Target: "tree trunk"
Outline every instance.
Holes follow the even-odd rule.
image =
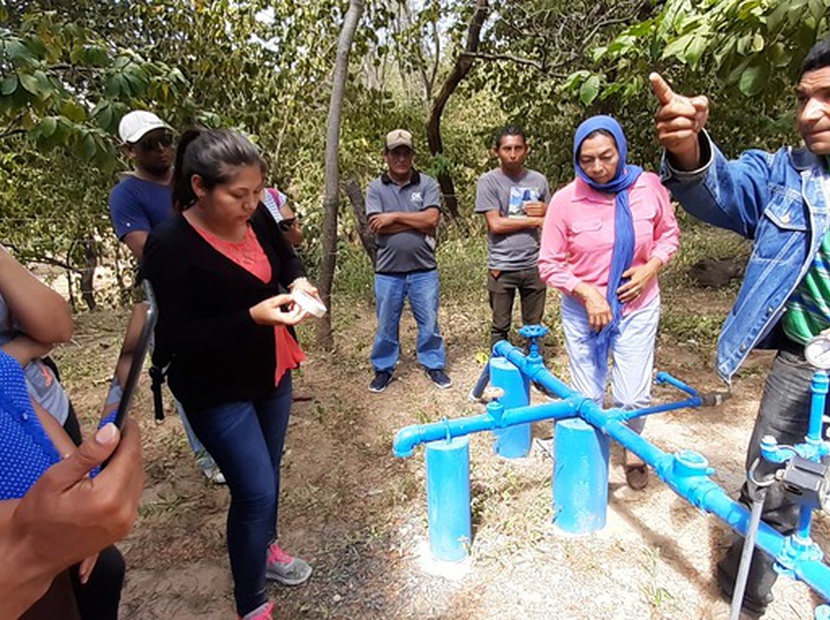
[[[375,235],[369,231],[368,224],[368,220],[365,210],[365,200],[362,192],[356,181],[353,179],[345,183],[344,190],[350,201],[356,221],[358,233],[362,244],[366,252],[374,265],[376,256],[376,244]]]
[[[327,123],[325,162],[325,179],[324,218],[322,234],[322,258],[320,279],[318,285],[323,301],[330,311],[318,321],[316,337],[319,345],[329,350],[333,347],[333,341],[331,315],[332,309],[331,297],[336,260],[339,199],[339,161],[338,157],[342,107],[348,71],[349,56],[355,31],[364,7],[364,0],[350,0],[341,31],[339,35]]]
[[[81,283],[81,296],[90,311],[96,310],[97,306],[94,295],[94,275],[98,262],[98,257],[94,240],[88,238],[81,241],[85,261],[85,265],[81,272],[80,285]]]
[[[452,70],[448,76],[432,106],[426,129],[429,148],[432,155],[444,153],[440,126],[441,118],[447,102],[458,86],[471,69],[475,59],[471,54],[475,54],[478,49],[482,27],[489,11],[488,0],[476,0],[476,9],[470,21],[464,53],[459,54]],[[437,179],[441,188],[445,204],[453,220],[459,221],[458,202],[452,178],[449,172],[441,172]]]
[[[74,240],[66,254],[65,266],[67,285],[67,292],[68,294],[70,307],[73,312],[77,311],[77,305],[74,293],[74,280],[75,270],[71,267],[72,255],[75,243]]]

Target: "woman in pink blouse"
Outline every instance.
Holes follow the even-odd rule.
[[[575,180],[553,195],[544,223],[539,260],[540,275],[547,284],[562,291],[562,324],[569,356],[572,387],[602,405],[604,400],[608,375],[608,355],[613,361],[610,376],[613,406],[629,410],[647,406],[650,400],[654,348],[660,309],[660,299],[657,275],[677,249],[679,232],[668,194],[656,175],[626,163],[627,143],[619,122],[608,116],[595,116],[582,123],[575,133],[574,150]],[[642,489],[647,485],[647,467],[637,456],[627,451],[625,461],[626,480],[631,488]],[[640,433],[646,420],[638,418],[628,424]]]

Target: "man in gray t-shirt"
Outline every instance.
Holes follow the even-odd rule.
[[[444,343],[437,322],[439,287],[435,256],[435,235],[440,216],[440,193],[436,181],[412,168],[414,153],[411,132],[399,129],[391,132],[386,136],[384,155],[388,171],[370,183],[367,191],[366,208],[370,230],[377,235],[377,251],[374,284],[378,325],[371,356],[375,374],[368,390],[377,393],[384,391],[391,380],[400,354],[399,325],[404,303],[408,299],[418,327],[417,356],[432,382],[439,388],[448,388],[453,384],[444,371],[446,357]]]
[[[519,127],[510,125],[497,132],[494,152],[501,166],[479,177],[477,186],[475,212],[485,214],[488,228],[488,288],[492,317],[490,347],[509,336],[516,290],[520,295],[522,320],[524,324],[541,324],[545,306],[546,286],[539,276],[537,268],[540,230],[543,224],[550,192],[547,181],[542,174],[525,168],[524,163],[529,150],[524,133]]]

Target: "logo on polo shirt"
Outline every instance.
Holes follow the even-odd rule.
[[[411,196],[411,201],[414,202],[421,202],[422,200],[422,193],[420,192],[413,192]]]

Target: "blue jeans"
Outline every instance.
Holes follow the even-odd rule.
[[[266,557],[268,545],[276,539],[277,512],[280,480],[280,463],[287,429],[292,399],[292,381],[290,373],[286,373],[279,385],[269,397],[255,401],[245,401],[223,404],[192,415],[190,421],[196,434],[213,457],[225,476],[231,495],[231,501],[227,524],[227,542],[234,584],[234,595],[238,613],[243,616],[266,602]]]
[[[178,413],[189,444],[199,466],[203,470],[208,471],[216,467],[214,460],[195,434],[182,406],[178,400],[174,399],[175,405]]]
[[[444,369],[446,358],[444,343],[437,321],[439,294],[439,282],[437,270],[401,274],[376,274],[374,285],[376,301],[378,325],[371,356],[371,361],[375,370],[393,372],[400,354],[399,333],[399,326],[405,300],[409,298],[409,303],[418,327],[417,348],[417,356],[419,363],[428,369]]]

